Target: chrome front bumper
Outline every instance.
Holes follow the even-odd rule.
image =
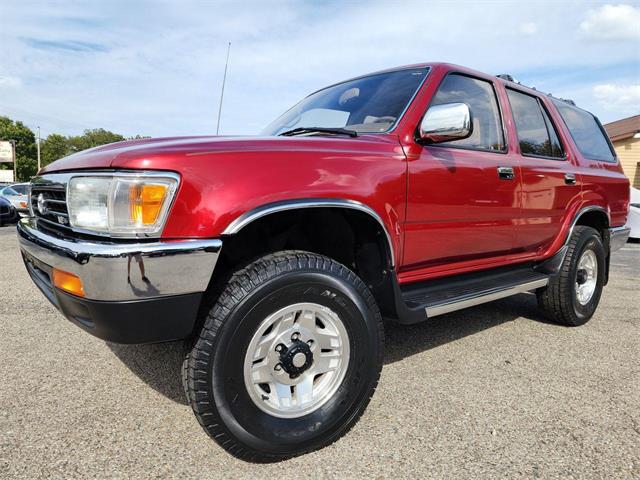
[[[82,281],[86,299],[102,301],[126,301],[148,299],[204,292],[212,276],[222,245],[220,239],[168,241],[155,241],[151,243],[102,243],[83,240],[62,239],[45,233],[37,229],[37,220],[33,218],[22,218],[17,227],[20,245],[26,263],[30,262],[35,272],[29,271],[33,278],[34,273],[47,275],[47,267],[56,268],[78,275]],[[34,278],[35,283],[42,289],[42,285]]]

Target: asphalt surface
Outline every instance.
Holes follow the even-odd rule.
[[[346,436],[326,449],[277,464],[257,465],[235,459],[209,439],[198,424],[183,396],[179,376],[182,349],[179,343],[148,346],[117,346],[95,339],[64,319],[46,300],[28,278],[19,255],[14,227],[0,227],[0,478],[376,478],[640,478],[640,244],[628,244],[613,258],[611,279],[594,319],[582,328],[568,328],[546,323],[537,311],[533,295],[525,294],[435,319],[428,323],[412,327],[388,326],[385,364],[378,389],[362,420]]]

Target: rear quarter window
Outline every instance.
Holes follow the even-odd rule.
[[[602,128],[595,116],[584,110],[580,109],[560,100],[554,99],[552,101],[569,130],[572,137],[582,155],[587,159],[608,162],[616,162],[615,156]]]

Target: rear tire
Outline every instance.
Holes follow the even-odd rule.
[[[185,359],[187,397],[200,424],[213,439],[236,457],[258,462],[276,461],[311,451],[329,444],[341,437],[356,423],[368,404],[375,390],[381,370],[383,349],[383,332],[381,315],[369,290],[353,272],[329,258],[307,252],[285,251],[262,257],[234,274],[209,312],[199,336]]]
[[[570,326],[579,326],[585,324],[593,315],[598,305],[603,290],[605,275],[605,262],[606,254],[600,235],[597,230],[587,226],[576,226],[569,241],[568,249],[559,273],[551,278],[547,286],[537,292],[538,303],[548,319],[557,323]]]

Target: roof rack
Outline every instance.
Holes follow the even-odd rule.
[[[575,101],[571,100],[572,99],[559,98],[557,99],[573,106],[577,106],[576,105]]]
[[[495,76],[498,78],[502,78],[501,79],[515,83],[519,85],[525,86],[527,85],[522,84],[519,80],[515,79],[512,75],[508,74],[500,74]],[[532,90],[536,90],[535,86],[530,86],[527,88],[531,88]]]
[[[500,74],[495,77],[521,85],[523,85],[520,81],[516,80],[512,75],[508,74]],[[547,95],[561,101],[573,106],[576,106],[576,103],[572,100],[563,98],[555,97],[550,93],[547,94]],[[533,86],[529,87],[530,88],[534,90],[536,90],[537,89]]]

